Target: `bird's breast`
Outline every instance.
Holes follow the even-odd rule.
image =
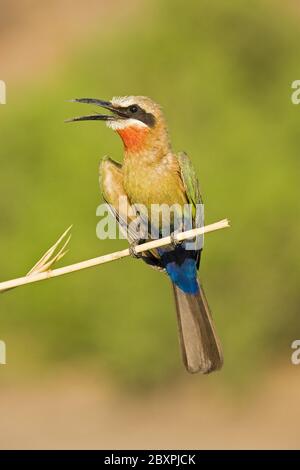
[[[176,161],[171,159],[166,159],[159,162],[150,162],[140,159],[126,161],[124,165],[124,188],[132,204],[144,204],[149,211],[152,204],[166,204],[170,205],[177,204],[183,205],[187,202],[179,170]]]

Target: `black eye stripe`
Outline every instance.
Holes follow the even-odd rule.
[[[134,119],[137,119],[144,123],[148,126],[150,127],[154,127],[156,122],[155,117],[152,113],[147,112],[137,104],[133,104],[125,108],[120,108],[120,111],[130,118],[130,117],[134,117]]]
[[[136,105],[132,105],[128,107],[129,112],[133,113],[137,113],[138,112],[140,108]]]

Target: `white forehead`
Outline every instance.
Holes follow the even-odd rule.
[[[135,104],[135,97],[131,96],[125,96],[123,97],[113,97],[111,101],[114,106],[119,106],[126,107]]]

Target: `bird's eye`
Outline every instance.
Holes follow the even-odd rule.
[[[129,106],[129,111],[132,113],[136,113],[138,110],[138,106],[136,105],[133,105]]]

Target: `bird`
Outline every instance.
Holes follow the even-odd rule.
[[[129,207],[140,205],[150,211],[153,206],[166,205],[184,209],[191,206],[190,221],[193,227],[199,226],[196,215],[196,209],[202,202],[197,175],[189,157],[185,152],[174,153],[166,120],[161,106],[147,96],[131,96],[113,97],[110,101],[91,98],[77,98],[71,101],[100,107],[109,113],[95,113],[66,120],[72,122],[96,120],[103,121],[122,138],[124,152],[123,165],[106,156],[102,159],[99,169],[99,180],[104,201],[108,204],[121,227],[128,228],[128,223],[118,204],[121,195],[125,199]],[[177,316],[179,339],[183,362],[188,372],[206,374],[221,369],[223,362],[222,348],[216,332],[211,313],[202,285],[197,276],[203,246],[196,245],[193,249],[187,249],[187,242],[177,243],[174,229],[176,216],[172,216],[168,227],[164,227],[164,220],[161,216],[155,220],[160,237],[164,228],[170,228],[172,244],[167,247],[155,249],[137,256],[135,245],[152,238],[147,220],[143,238],[137,239],[135,234],[128,232],[131,255],[138,257],[154,268],[167,274],[173,286]],[[155,218],[151,213],[150,222]]]

